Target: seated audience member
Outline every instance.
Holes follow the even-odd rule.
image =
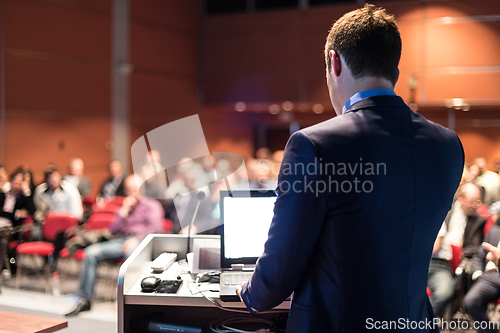
[[[495,159],[493,165],[494,165],[492,169],[492,172],[494,172],[498,174],[500,173],[500,159],[496,158],[498,159]]]
[[[497,268],[500,267],[500,242],[498,247],[490,244],[487,242],[483,242],[482,245],[483,248],[488,251],[486,258],[487,260],[491,261],[496,264]]]
[[[264,159],[269,160],[273,157],[272,156],[271,150],[265,147],[261,147],[263,148],[259,148],[256,152],[256,159]]]
[[[80,275],[78,291],[77,293],[80,298],[79,302],[74,310],[66,314],[66,316],[73,316],[83,311],[90,310],[98,264],[103,261],[124,258],[128,257],[142,240],[150,233],[162,233],[163,209],[157,200],[142,197],[139,192],[138,186],[141,182],[133,174],[124,180],[124,189],[127,196],[110,229],[112,234],[121,236],[115,239],[91,245],[85,249],[85,254],[84,267]]]
[[[115,161],[110,162],[108,166],[109,177],[105,181],[101,187],[99,195],[104,198],[108,197],[117,196],[124,196],[123,183],[123,179],[124,177],[123,172],[123,168],[121,162],[117,160],[113,160]]]
[[[218,225],[213,219],[211,213],[216,205],[211,199],[210,186],[201,187],[199,181],[203,176],[203,169],[198,165],[194,164],[182,172],[182,183],[185,187],[182,191],[177,193],[173,199],[175,207],[176,213],[173,219],[173,232],[176,233],[188,234],[190,232],[192,235],[212,229]],[[204,191],[207,197],[203,199],[199,202],[197,195],[199,191]],[[195,217],[194,215],[198,202],[200,203]],[[191,222],[194,218],[193,225],[190,227]]]
[[[50,165],[46,168],[45,175],[45,182],[36,187],[34,197],[34,199],[36,210],[34,217],[35,222],[40,223],[44,220],[45,216],[48,212],[58,212],[70,214],[81,220],[83,215],[83,210],[81,198],[77,188],[73,185],[65,180],[61,180],[61,176],[55,165]],[[40,239],[41,235],[41,228],[36,229],[32,229],[32,237],[35,239]]]
[[[479,216],[476,211],[480,201],[481,194],[479,188],[475,184],[469,183],[465,183],[459,187],[457,198],[452,208],[446,217],[436,239],[430,263],[428,278],[428,286],[432,293],[430,301],[436,316],[438,317],[442,316],[446,306],[453,296],[455,289],[455,284],[449,262],[453,257],[452,245],[457,246],[463,246],[462,251],[464,259],[463,267],[470,266],[470,258],[472,258],[483,239],[484,226],[486,222],[484,218]]]
[[[10,176],[11,189],[6,193],[0,192],[0,229],[5,229],[0,232],[0,272],[4,268],[5,256],[7,253],[8,245],[9,241],[16,239],[22,233],[15,233],[11,234],[7,229],[10,227],[16,227],[22,225],[22,222],[25,218],[34,213],[34,209],[30,204],[23,191],[23,174],[20,169],[16,169]],[[9,253],[9,257],[13,257],[13,253]],[[14,273],[16,271],[11,269]]]
[[[83,175],[84,171],[84,164],[81,158],[76,158],[70,160],[68,164],[68,174],[64,178],[64,180],[70,183],[75,186],[78,190],[81,196],[86,196],[91,194],[92,184],[91,180]]]
[[[499,179],[499,175],[487,169],[487,160],[483,157],[479,157],[475,159],[475,163],[479,170],[479,174],[476,178],[476,183],[484,187],[487,194],[488,193],[500,185]]]
[[[486,190],[484,186],[480,183],[480,179],[478,178],[480,174],[480,170],[478,165],[476,164],[470,164],[468,167],[468,173],[467,171],[468,178],[465,180],[478,186],[481,192],[481,199],[483,202],[486,195]]]
[[[491,205],[496,202],[500,201],[500,184],[495,185],[497,186],[492,186],[492,188],[486,193],[485,200],[484,200],[486,205]],[[497,180],[499,176],[500,177],[497,172],[493,174],[497,176]],[[497,161],[496,164],[498,161],[497,159]]]
[[[7,172],[4,166],[2,165],[0,165],[0,192],[8,192],[10,189],[10,184],[8,181],[8,177]]]
[[[141,194],[148,198],[161,199],[165,199],[166,197],[165,192],[167,188],[167,184],[164,171],[165,167],[161,163],[161,157],[160,152],[153,150],[147,152],[144,162],[145,162],[141,169],[141,176],[144,180],[143,184],[140,188]]]
[[[22,187],[22,191],[27,200],[27,207],[31,214],[31,215],[36,211],[36,207],[34,203],[34,195],[36,186],[34,185],[32,173],[27,166],[22,165],[15,168],[11,175],[15,174],[19,174],[19,173],[23,175]]]
[[[497,225],[492,227],[486,237],[485,242],[475,255],[472,264],[474,284],[466,295],[464,301],[466,310],[475,322],[482,323],[476,327],[482,327],[476,331],[479,333],[486,332],[498,332],[498,322],[496,322],[497,326],[493,326],[493,323],[489,323],[489,319],[486,312],[488,304],[492,302],[496,302],[500,297],[500,276],[498,272],[498,256],[493,254],[497,252],[495,247],[500,243],[500,226]]]

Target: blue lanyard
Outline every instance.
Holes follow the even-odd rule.
[[[367,98],[376,96],[389,95],[396,96],[395,92],[393,90],[382,88],[379,88],[375,89],[371,89],[359,92],[352,96],[345,104],[343,108],[342,114],[345,114],[348,108],[355,103],[362,100]]]

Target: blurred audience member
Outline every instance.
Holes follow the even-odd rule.
[[[259,160],[254,160],[249,163],[249,171],[250,189],[271,189],[276,188],[276,183],[272,176],[271,170],[272,164],[269,160],[265,159],[261,159]]]
[[[83,208],[80,194],[77,188],[73,185],[65,180],[61,180],[61,176],[57,168],[53,165],[49,165],[45,171],[45,182],[36,187],[34,200],[36,208],[37,209],[34,215],[35,221],[39,223],[43,221],[47,212],[56,212],[67,213],[74,216],[80,220],[83,215]],[[40,239],[42,230],[32,229],[33,239]]]
[[[0,165],[0,192],[4,192],[5,193],[9,191],[10,189],[10,184],[8,180],[8,177],[7,172],[4,166],[2,165]]]
[[[481,192],[481,199],[483,202],[486,196],[486,191],[485,187],[481,184],[480,183],[478,176],[479,177],[481,171],[478,165],[474,163],[475,164],[470,164],[468,168],[468,177],[467,182],[473,183],[474,184],[478,186]]]
[[[256,158],[259,160],[270,160],[272,157],[271,152],[268,148],[264,147],[259,149],[258,149],[256,153]]]
[[[64,178],[64,180],[70,183],[75,186],[78,190],[81,196],[87,196],[91,194],[92,188],[92,183],[90,179],[84,176],[84,164],[82,159],[78,158],[74,158],[69,161],[68,166],[68,174]]]
[[[114,196],[124,196],[123,179],[124,177],[123,172],[123,168],[121,162],[117,160],[113,160],[115,161],[110,162],[108,166],[109,177],[105,181],[101,187],[100,192],[100,196],[104,198]]]
[[[20,171],[23,175],[23,182],[22,189],[23,187],[23,192],[27,199],[29,207],[35,212],[36,208],[34,202],[34,195],[36,186],[35,186],[33,178],[33,174],[29,167],[25,165],[21,165],[16,168],[15,171],[16,172]]]
[[[498,174],[488,170],[487,167],[487,160],[483,157],[479,157],[475,159],[475,163],[479,170],[479,174],[476,178],[476,183],[484,187],[487,193],[492,190],[496,188],[500,185],[499,178]]]
[[[492,171],[498,174],[500,173],[500,159],[495,159],[494,162]]]
[[[145,163],[141,170],[141,176],[144,180],[139,189],[142,195],[148,198],[159,199],[166,199],[165,192],[167,188],[167,183],[165,173],[165,167],[161,163],[161,156],[159,152],[154,150],[150,150],[146,155],[145,159]]]
[[[66,316],[74,316],[83,311],[90,310],[98,264],[103,261],[124,258],[128,257],[143,239],[150,233],[161,233],[163,230],[162,222],[164,213],[162,208],[158,201],[151,199],[142,197],[139,192],[138,185],[142,182],[134,175],[130,175],[124,181],[124,189],[127,196],[124,200],[123,204],[110,229],[112,234],[119,235],[119,238],[91,245],[85,249],[85,253],[84,268],[80,275],[78,291],[77,295],[81,298],[74,310],[66,314]]]
[[[497,186],[497,187],[488,192],[485,196],[485,204],[489,206],[495,203],[500,201],[500,186]]]
[[[446,217],[436,239],[429,267],[428,282],[428,287],[432,292],[431,303],[436,316],[439,317],[443,315],[446,306],[454,294],[455,288],[455,283],[449,262],[453,257],[452,245],[457,246],[463,246],[463,255],[466,261],[464,264],[470,267],[470,260],[477,251],[483,239],[484,226],[486,222],[484,218],[479,216],[476,211],[480,203],[481,194],[479,188],[475,184],[469,183],[465,183],[459,187],[457,198],[452,208]]]
[[[500,277],[497,266],[498,260],[495,256],[486,249],[494,250],[494,246],[498,246],[500,242],[500,226],[493,226],[486,237],[485,242],[493,246],[480,247],[474,257],[472,265],[473,275],[475,282],[465,297],[464,301],[466,310],[475,322],[482,323],[476,327],[481,327],[476,331],[479,333],[485,332],[498,333],[498,330],[490,323],[487,325],[489,321],[486,311],[489,303],[496,303],[500,296]]]
[[[493,222],[493,224],[499,224],[498,221],[499,216],[500,212],[500,201],[497,201],[490,205],[489,210],[490,215],[491,219]]]
[[[17,227],[22,225],[23,220],[34,213],[34,207],[29,202],[24,193],[23,185],[24,177],[21,169],[16,169],[10,176],[11,189],[7,193],[0,192],[0,229],[4,229],[0,233],[0,273],[2,270],[5,262],[5,256],[7,253],[9,240],[19,240],[19,236],[23,233],[17,232],[13,233],[9,232],[10,227]],[[9,260],[13,265],[15,262],[14,253],[9,253],[9,258],[14,258],[13,260]],[[12,266],[11,268],[11,272],[15,272]]]
[[[189,232],[193,234],[215,228],[211,214],[215,205],[210,198],[210,188],[207,184],[200,186],[199,179],[204,173],[200,165],[193,164],[190,168],[182,170],[182,183],[184,187],[182,191],[178,191],[173,200],[176,211],[176,216],[173,221],[174,223],[173,232],[185,234]],[[201,200],[196,216],[194,216],[199,199],[196,195],[203,190],[207,198]],[[193,226],[189,227],[194,217]]]

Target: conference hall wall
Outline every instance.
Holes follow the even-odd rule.
[[[323,50],[326,36],[331,24],[345,12],[355,8],[355,4],[350,5],[314,7],[306,10],[292,9],[244,14],[209,16],[204,19],[201,26],[202,42],[201,46],[204,100],[203,118],[210,124],[205,127],[212,146],[228,148],[232,145],[237,149],[246,149],[248,154],[253,153],[253,147],[245,144],[245,137],[259,132],[254,128],[265,127],[286,128],[294,119],[303,127],[334,116],[326,88]],[[490,160],[500,157],[500,1],[449,0],[443,1],[373,1],[395,15],[402,35],[403,49],[400,66],[401,74],[395,91],[408,103],[413,102],[424,116],[445,126],[454,127],[463,142],[468,161],[481,154]],[[286,100],[293,103],[293,111],[284,111]],[[270,107],[274,113],[279,112],[275,116],[269,113]],[[243,106],[245,110],[241,112],[235,111]]]
[[[113,143],[111,139],[112,0],[2,0],[4,5],[5,30],[6,148],[6,166],[9,171],[21,164],[27,164],[34,170],[36,182],[42,181],[43,168],[49,162],[57,163],[65,174],[69,158],[80,157],[85,161],[86,174],[94,181],[94,193],[106,176],[106,166],[112,157]],[[198,0],[130,0],[129,47],[129,61],[132,71],[129,77],[130,143],[157,126],[198,112],[196,98],[196,76],[198,64],[198,25],[199,19]]]

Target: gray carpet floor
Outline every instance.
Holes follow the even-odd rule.
[[[59,285],[62,294],[58,296],[45,292],[45,279],[43,273],[36,273],[33,267],[41,267],[34,263],[26,263],[27,267],[22,270],[21,286],[19,290],[15,290],[15,276],[9,279],[3,278],[0,296],[0,311],[4,311],[68,320],[68,327],[60,332],[84,333],[104,333],[117,332],[116,287],[116,280],[118,273],[118,267],[108,267],[104,265],[99,267],[98,279],[95,288],[95,295],[91,310],[83,312],[75,317],[65,317],[64,314],[72,310],[79,298],[74,295],[78,286],[78,274],[81,267],[79,263],[66,263],[63,267]]]

